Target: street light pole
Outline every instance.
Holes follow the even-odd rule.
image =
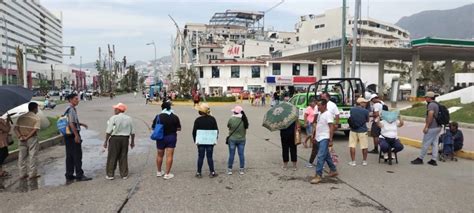
[[[9,50],[8,41],[9,41],[8,37],[7,22],[5,16],[3,15],[4,29],[4,36],[6,40],[5,42],[6,62],[6,66],[5,64],[6,70],[6,85],[9,85],[9,64],[10,66],[9,59]],[[1,60],[3,60],[4,59],[0,59]]]
[[[156,64],[156,45],[154,41],[151,42],[146,44],[147,45],[153,45],[154,49],[154,58],[153,67],[154,71],[153,76],[154,81],[153,81],[155,84],[158,83],[157,73]],[[150,97],[153,98],[153,93],[152,94],[151,92]],[[152,91],[151,88],[150,91]]]

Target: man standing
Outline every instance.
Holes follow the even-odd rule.
[[[330,100],[330,94],[326,91],[324,91],[321,95],[321,99],[322,99],[326,100],[327,104],[327,111],[329,111],[332,115],[335,120],[333,127],[336,130],[338,128],[339,124],[339,115],[340,113],[338,108],[336,104]]]
[[[134,142],[135,136],[132,118],[123,113],[127,110],[127,105],[119,103],[113,107],[115,115],[110,118],[107,123],[106,134],[106,138],[103,146],[106,150],[108,147],[108,152],[106,170],[106,179],[110,180],[114,180],[114,173],[118,162],[119,164],[120,174],[123,180],[128,178],[128,152],[129,140],[131,149],[133,149],[135,145]]]
[[[373,122],[371,128],[371,135],[373,138],[374,149],[370,151],[369,152],[369,153],[374,154],[378,154],[379,138],[381,130],[379,126],[377,124],[375,120],[380,116],[383,109],[383,103],[379,98],[377,94],[372,94],[369,101],[373,103],[371,117],[373,117]]]
[[[37,115],[38,111],[38,104],[34,102],[30,102],[28,106],[29,112],[20,116],[18,119],[14,130],[19,140],[19,158],[18,162],[20,173],[20,178],[24,179],[28,177],[28,171],[30,179],[40,177],[37,170],[37,153],[39,149],[38,139],[37,134],[40,128],[40,119]],[[28,156],[29,158],[29,168],[27,168],[27,161]]]
[[[12,122],[10,117],[9,114],[6,120],[0,117],[0,178],[7,177],[11,175],[7,172],[3,170],[3,165],[4,161],[8,156],[9,152],[8,151],[9,133],[11,129],[11,124]]]
[[[329,152],[329,147],[332,147],[333,143],[333,137],[334,129],[333,125],[334,121],[333,116],[327,109],[327,101],[324,99],[318,103],[319,114],[317,118],[316,134],[316,138],[319,148],[317,158],[316,173],[315,177],[309,182],[312,184],[316,184],[322,181],[323,166],[325,162],[328,164],[330,171],[328,175],[330,177],[336,177],[338,174]]]
[[[356,166],[355,155],[355,150],[358,142],[362,151],[363,157],[362,165],[366,167],[367,163],[368,143],[368,133],[367,123],[369,120],[369,112],[366,108],[367,102],[369,101],[361,97],[357,99],[357,106],[350,109],[350,124],[351,128],[349,136],[349,144],[351,160],[348,164],[352,166]]]
[[[68,117],[69,124],[68,126],[72,134],[64,136],[65,145],[66,149],[66,175],[65,173],[66,180],[71,181],[75,179],[78,181],[87,181],[92,180],[92,178],[86,177],[82,168],[82,140],[80,134],[81,126],[88,128],[86,124],[80,123],[78,117],[76,107],[79,103],[79,99],[78,94],[74,93],[67,96],[66,100],[67,99],[70,104],[65,113]],[[74,171],[76,175],[74,177]]]
[[[426,102],[428,103],[427,108],[427,115],[423,132],[424,133],[421,152],[419,157],[410,162],[413,164],[423,164],[423,159],[427,152],[429,147],[432,146],[432,159],[427,163],[433,166],[437,166],[436,160],[438,156],[438,136],[441,131],[441,125],[438,124],[435,118],[438,114],[439,110],[439,106],[435,101],[435,93],[431,91],[428,91],[425,96]]]

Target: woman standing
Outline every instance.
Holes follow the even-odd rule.
[[[156,166],[157,164],[157,177],[162,177],[162,175],[164,179],[170,179],[174,177],[174,175],[170,173],[173,161],[174,150],[176,146],[177,140],[177,131],[181,131],[181,127],[179,118],[174,113],[171,109],[171,103],[167,101],[162,103],[162,112],[156,116],[153,122],[152,128],[154,129],[156,124],[159,123],[163,125],[164,133],[164,139],[156,141],[157,150]],[[166,171],[163,173],[162,168],[163,159],[166,152]]]
[[[291,160],[293,164],[293,170],[296,171],[297,169],[297,148],[295,142],[295,134],[299,127],[298,121],[294,121],[288,128],[280,130],[280,133],[282,148],[283,165],[282,169],[287,171],[288,167],[288,163],[290,159],[288,158],[290,158],[289,153],[291,156]]]
[[[229,149],[229,155],[227,171],[227,175],[232,175],[232,169],[234,161],[236,147],[238,152],[240,163],[240,168],[239,172],[242,176],[245,172],[245,164],[244,149],[246,141],[246,129],[248,129],[249,125],[248,119],[243,110],[242,106],[235,106],[232,110],[233,114],[229,120],[227,126],[229,129],[229,139],[228,143]]]
[[[218,126],[216,121],[214,117],[210,115],[210,108],[207,103],[203,103],[196,107],[200,116],[195,120],[192,133],[194,142],[196,142],[196,135],[198,130],[218,130]],[[218,176],[219,175],[215,172],[213,158],[213,151],[214,145],[201,145],[197,144],[198,152],[198,159],[197,166],[198,166],[196,175],[197,179],[202,177],[202,168],[205,155],[206,156],[210,172],[210,179]]]

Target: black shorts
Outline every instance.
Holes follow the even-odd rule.
[[[199,100],[194,100],[194,104],[199,104]]]
[[[0,166],[2,166],[9,153],[8,152],[8,147],[6,146],[2,148],[0,148]]]
[[[373,122],[371,127],[371,131],[370,136],[373,137],[379,137],[381,134],[381,129],[377,124],[376,122]]]

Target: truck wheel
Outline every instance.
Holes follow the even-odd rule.
[[[348,137],[350,133],[350,130],[345,130],[344,133],[346,137]]]

